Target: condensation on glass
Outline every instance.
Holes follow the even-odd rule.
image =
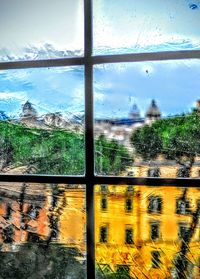
[[[23,69],[17,70],[6,70],[0,72],[0,172],[5,173],[37,173],[44,174],[75,175],[84,173],[84,71],[83,67],[59,67],[57,68]]]
[[[0,184],[0,254],[1,258],[0,265],[0,277],[3,278],[15,279],[19,276],[24,279],[29,278],[40,278],[85,278],[86,270],[86,248],[85,225],[86,221],[85,204],[85,185],[69,184],[38,184],[2,182]]]
[[[28,1],[24,0],[16,1],[8,0],[6,1],[1,1],[0,20],[0,61],[8,61],[49,59],[56,58],[73,57],[83,55],[84,35],[83,0],[67,0],[59,1],[47,0],[39,1],[41,0]]]
[[[141,177],[200,177],[200,143],[199,139],[200,119],[200,97],[199,93],[200,85],[199,77],[200,73],[199,59],[191,60],[177,60],[128,63],[106,64],[94,66],[94,120],[96,173],[103,175],[113,175]]]
[[[200,210],[200,192],[198,188],[193,188],[157,186],[145,186],[133,185],[130,191],[130,186],[122,185],[107,185],[107,191],[102,191],[101,185],[95,185],[95,244],[96,270],[97,278],[109,278],[113,275],[117,278],[158,278],[162,279],[167,278],[198,278],[199,274],[200,246],[200,230],[199,226]],[[107,210],[102,210],[101,205],[102,198],[107,198]],[[127,199],[132,200],[132,211],[127,211]]]
[[[181,0],[173,1],[174,0],[162,1],[154,0],[150,2],[147,0],[135,1],[137,0],[113,0],[109,1],[105,0],[94,0],[93,7],[94,21],[93,19],[94,31],[94,54],[98,55],[103,54],[132,53],[167,51],[182,50],[189,50],[200,49],[200,33],[199,29],[200,13],[200,2],[198,1]]]

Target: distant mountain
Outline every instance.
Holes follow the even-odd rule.
[[[35,46],[37,45],[29,45],[23,48],[14,49],[4,48],[0,49],[0,61],[32,60],[49,59],[62,58],[83,56],[83,48],[78,50],[57,49],[54,45],[49,43],[44,43],[46,44]],[[109,46],[111,47],[102,46],[94,49],[94,54],[106,54],[131,53],[152,52],[169,51],[199,49],[200,45],[198,41],[185,40],[181,39],[177,39],[172,42],[165,42],[146,45],[139,44],[135,44],[125,47],[115,47]]]
[[[0,60],[3,61],[30,60],[49,59],[62,58],[71,57],[75,57],[83,55],[83,50],[73,50],[75,51],[68,50],[62,49],[64,50],[59,50],[55,48],[52,44],[47,43],[42,46],[28,46],[21,49],[19,54],[19,48],[16,52],[7,48],[0,49]]]

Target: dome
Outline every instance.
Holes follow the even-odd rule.
[[[22,116],[25,117],[33,117],[37,115],[35,114],[37,114],[35,109],[34,109],[32,105],[28,100],[22,107]]]
[[[129,114],[129,118],[134,119],[139,119],[140,117],[140,112],[137,105],[134,103],[131,109]]]
[[[161,117],[161,113],[155,101],[156,100],[152,100],[150,105],[147,111],[145,116],[148,118],[159,118]]]

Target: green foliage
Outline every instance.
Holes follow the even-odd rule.
[[[22,166],[35,167],[35,172],[40,173],[61,175],[84,174],[84,152],[85,148],[84,143],[84,135],[82,134],[70,131],[54,129],[55,130],[48,130],[32,128],[28,128],[22,125],[1,121],[0,124],[0,149],[1,169],[2,169],[8,166],[15,167]],[[130,162],[130,157],[125,147],[115,142],[110,142],[107,140],[102,138],[97,140],[97,150],[103,154],[100,157],[98,154],[96,162],[97,166],[97,170],[101,170],[105,173],[111,173],[116,174],[125,169],[125,168]],[[100,145],[104,148],[102,150],[98,149]]]
[[[145,126],[142,128],[137,129],[132,135],[131,140],[131,141],[134,146],[136,153],[142,157],[147,160],[154,159],[162,152],[162,140],[160,135],[157,129],[155,129],[152,124],[152,126]]]
[[[96,149],[95,148],[96,155],[95,168],[97,173],[99,174],[114,175],[118,174],[123,171],[132,163],[132,159],[131,155],[128,151],[127,148],[120,144],[119,144],[114,140],[108,141],[104,136],[100,136],[96,141],[95,143]]]
[[[163,154],[169,159],[174,159],[180,162],[183,157],[191,162],[193,161],[196,155],[200,154],[200,115],[196,112],[191,113],[193,114],[183,115],[171,118],[159,120],[151,124],[151,126],[145,126],[136,130],[133,134],[131,140],[137,154],[141,156],[146,159],[152,159],[156,158],[158,154]]]

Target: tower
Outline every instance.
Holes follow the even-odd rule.
[[[156,100],[152,100],[150,105],[145,115],[145,122],[148,123],[149,123],[156,120],[160,119],[161,115],[160,109],[158,107],[155,101]]]
[[[22,106],[22,112],[21,117],[24,118],[35,118],[37,116],[37,112],[36,111],[33,107],[31,103],[28,101],[23,105]]]

